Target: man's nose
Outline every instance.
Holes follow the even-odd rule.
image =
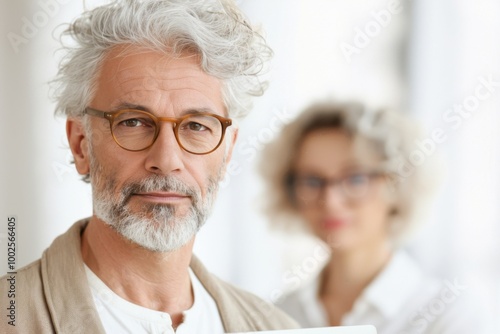
[[[152,146],[148,150],[148,156],[146,160],[146,169],[151,172],[165,175],[176,171],[180,171],[184,166],[182,157],[185,153],[177,141],[174,132],[173,124],[169,122],[161,124],[158,136]]]

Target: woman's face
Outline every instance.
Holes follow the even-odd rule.
[[[380,171],[380,157],[366,145],[354,147],[354,141],[345,133],[336,129],[318,129],[306,135],[299,146],[294,163],[294,191],[298,212],[317,236],[337,250],[347,250],[387,242],[388,217],[392,207],[388,185],[386,176]]]

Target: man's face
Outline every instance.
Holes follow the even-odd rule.
[[[177,249],[192,239],[209,214],[215,194],[236,138],[236,133],[230,132],[218,149],[208,155],[195,155],[182,150],[175,138],[172,122],[161,122],[159,135],[154,144],[146,150],[135,152],[128,151],[118,146],[112,137],[107,120],[86,115],[91,136],[82,135],[81,143],[82,157],[75,156],[76,166],[80,173],[90,172],[94,204],[94,214],[131,241],[149,250],[163,252]],[[198,57],[187,54],[178,59],[133,46],[115,48],[105,57],[96,85],[96,93],[89,106],[95,109],[111,112],[129,108],[136,108],[149,112],[158,117],[180,117],[194,111],[206,111],[226,117],[219,80],[203,72],[198,65]],[[71,134],[76,132],[68,130],[71,145]]]

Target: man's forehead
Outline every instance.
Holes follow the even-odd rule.
[[[220,89],[218,80],[207,75],[200,75],[200,71],[192,68],[175,67],[173,68],[167,68],[160,66],[151,66],[146,65],[139,67],[135,70],[127,69],[122,69],[118,70],[113,78],[109,78],[109,83],[119,86],[120,90],[124,92],[130,92],[140,90],[148,91],[163,90],[177,90],[181,89],[206,90],[212,94],[219,95],[218,89]],[[200,80],[202,78],[205,80]]]
[[[206,73],[201,69],[199,56],[191,53],[185,53],[178,55],[174,55],[167,53],[162,53],[141,47],[137,46],[117,46],[110,51],[104,60],[102,70],[106,81],[117,82],[124,84],[138,80],[142,80],[147,79],[159,81],[170,81],[175,82],[180,79],[184,79],[195,82],[202,78],[207,81],[218,82],[218,79]]]
[[[186,53],[179,56],[159,52],[136,46],[119,46],[111,50],[104,60],[98,82],[98,90],[107,95],[106,100],[115,102],[121,99],[133,97],[134,102],[139,102],[143,97],[149,100],[159,98],[158,94],[169,92],[190,91],[194,98],[209,99],[214,102],[222,100],[221,85],[218,79],[205,73],[199,65],[199,56]]]

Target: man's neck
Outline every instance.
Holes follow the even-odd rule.
[[[175,328],[182,320],[182,312],[190,308],[194,301],[188,269],[192,254],[194,239],[178,250],[167,253],[157,253],[149,251],[125,239],[109,226],[95,217],[92,217],[82,236],[82,244],[81,249],[84,262],[111,290],[124,299],[141,306],[170,314]]]

